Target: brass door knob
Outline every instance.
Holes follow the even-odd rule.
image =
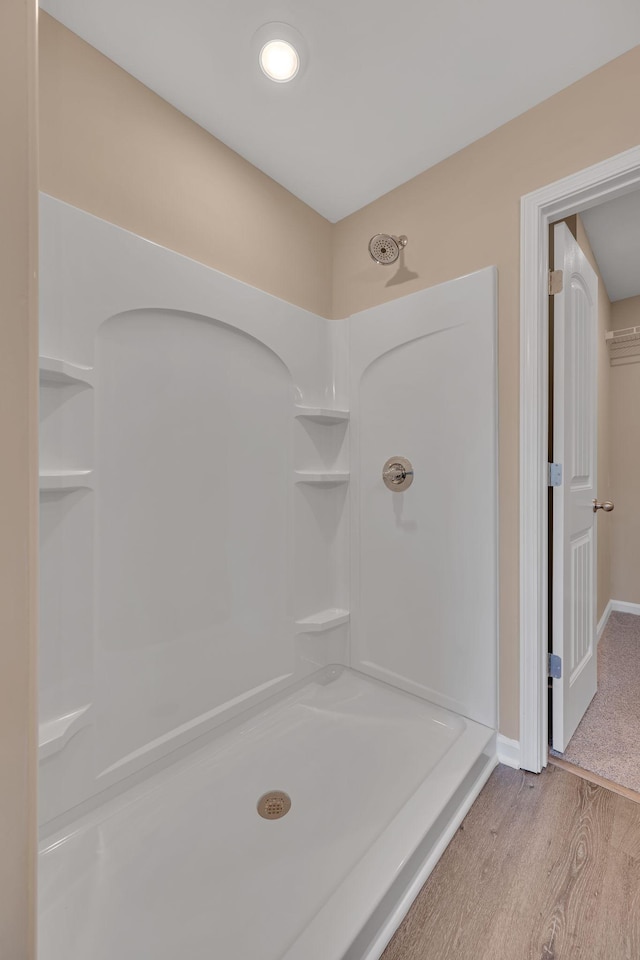
[[[605,512],[610,512],[614,510],[614,503],[611,501],[604,501],[603,503],[599,503],[596,498],[593,501],[593,511],[595,514],[598,510],[602,510]]]

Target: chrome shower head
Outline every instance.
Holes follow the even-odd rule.
[[[369,252],[372,259],[377,263],[383,265],[389,265],[395,263],[398,259],[401,249],[407,245],[408,241],[407,237],[403,235],[396,237],[385,234],[377,234],[370,239],[369,246]]]

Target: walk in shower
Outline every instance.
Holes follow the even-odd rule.
[[[41,199],[41,519],[39,960],[211,960],[374,960],[382,949],[494,765],[497,706],[496,271],[490,268],[337,321],[325,320],[44,195]]]

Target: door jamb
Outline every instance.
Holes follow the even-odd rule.
[[[547,500],[549,350],[548,335],[548,282],[549,260],[548,228],[550,223],[636,189],[640,186],[640,145],[521,197],[520,322],[520,764],[523,769],[539,773],[547,764],[548,735],[547,678],[548,625],[547,621],[548,599],[547,570],[548,562]]]

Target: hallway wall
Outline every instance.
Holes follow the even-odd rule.
[[[610,498],[615,502],[615,510],[611,515],[612,531],[611,599],[640,604],[640,362],[631,362],[611,367],[611,409],[610,413],[612,472],[613,483]],[[640,296],[616,302],[612,305],[612,329],[621,329],[640,324]]]

